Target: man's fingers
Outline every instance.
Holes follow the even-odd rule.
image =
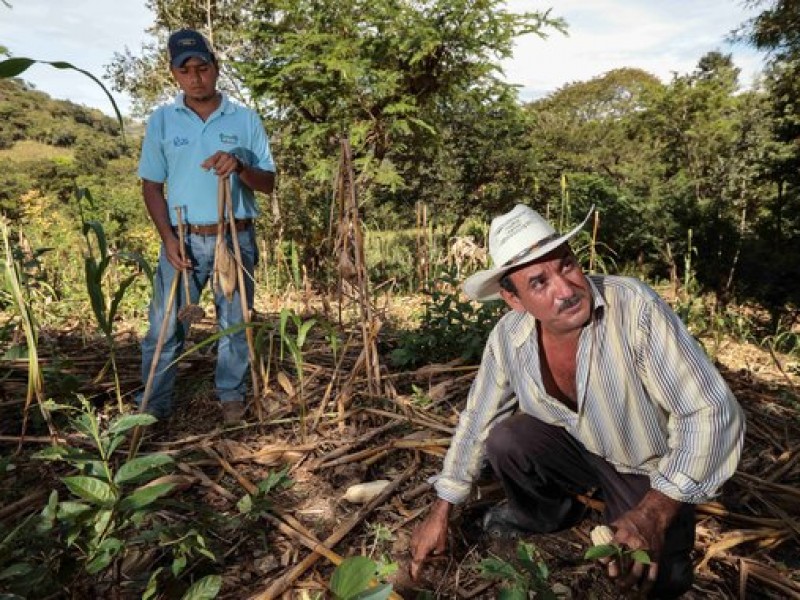
[[[608,574],[611,579],[617,579],[620,575],[620,565],[618,559],[612,557],[607,564]]]
[[[418,577],[419,571],[421,565],[420,561],[412,560],[410,564],[410,568],[409,570],[412,581],[416,582]]]
[[[658,563],[655,562],[650,564],[647,573],[646,577],[642,583],[641,588],[643,595],[647,595],[653,588],[657,579],[658,575]]]

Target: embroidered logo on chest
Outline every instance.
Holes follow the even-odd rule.
[[[188,138],[186,138],[177,136],[173,138],[173,143],[174,147],[179,147],[188,145],[190,143]]]
[[[238,136],[234,134],[230,134],[220,133],[219,136],[221,143],[231,145],[238,144]]]

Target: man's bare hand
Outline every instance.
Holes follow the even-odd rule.
[[[204,170],[213,170],[218,177],[226,177],[235,172],[240,163],[238,158],[234,154],[218,151],[204,161],[201,165]]]
[[[168,236],[163,240],[165,249],[165,255],[170,264],[176,269],[180,271],[184,269],[191,270],[192,268],[192,263],[188,259],[184,260],[181,258],[180,245],[178,238],[173,235],[172,236]]]
[[[452,505],[439,498],[434,504],[427,518],[413,531],[411,542],[411,551],[412,559],[410,567],[410,574],[413,581],[417,581],[422,567],[429,554],[433,553],[435,555],[443,552],[446,547],[449,512]]]
[[[637,506],[623,514],[611,524],[615,531],[613,542],[630,550],[645,550],[651,561],[649,565],[633,560],[627,555],[621,558],[615,558],[607,563],[608,574],[623,591],[637,587],[645,593],[652,589],[658,575],[658,561],[663,547],[667,529],[680,508],[681,503],[668,497],[657,491],[651,489]]]

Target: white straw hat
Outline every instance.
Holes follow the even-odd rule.
[[[518,204],[509,212],[493,219],[490,228],[488,245],[493,267],[476,273],[466,279],[463,285],[464,292],[472,299],[483,302],[500,298],[500,288],[499,281],[505,273],[512,269],[523,265],[545,255],[570,239],[581,230],[594,210],[592,205],[583,221],[569,233],[559,236],[555,230],[539,213],[524,205]]]

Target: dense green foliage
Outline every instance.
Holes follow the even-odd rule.
[[[521,34],[545,35],[564,26],[545,13],[513,14],[494,0],[432,1],[419,4],[381,2],[216,2],[202,7],[183,0],[151,2],[153,43],[118,57],[109,69],[116,87],[133,93],[141,115],[172,93],[162,45],[169,31],[188,24],[205,30],[215,42],[228,90],[263,112],[280,170],[279,190],[262,223],[266,263],[289,276],[288,253],[322,286],[330,286],[331,194],[339,158],[339,140],[346,137],[353,148],[359,199],[370,233],[414,228],[414,206],[424,201],[433,222],[431,230],[447,246],[466,219],[484,219],[521,201],[535,206],[563,227],[575,222],[592,204],[599,210],[597,246],[601,261],[624,272],[681,282],[686,257],[692,256],[698,292],[712,292],[719,306],[750,301],[768,310],[770,334],[791,326],[796,317],[800,285],[791,251],[800,237],[800,151],[797,147],[797,41],[790,27],[797,9],[794,2],[770,2],[762,16],[750,25],[753,42],[777,50],[760,87],[742,92],[731,57],[715,51],[699,58],[696,69],[664,83],[640,69],[622,69],[569,85],[524,107],[498,75],[498,60],[510,54],[514,40]],[[114,121],[67,103],[58,103],[16,81],[3,81],[0,163],[3,167],[2,210],[22,223],[33,246],[57,248],[41,260],[67,264],[62,250],[80,240],[74,186],[90,188],[97,201],[84,218],[102,222],[112,246],[153,256],[153,238],[135,186],[135,152],[114,135]],[[395,280],[395,289],[419,289],[427,283],[414,278],[417,247],[404,243],[391,248],[392,259],[370,252],[373,283]],[[446,252],[440,242],[431,275],[438,274]],[[47,228],[44,216],[64,226]],[[70,280],[62,271],[52,277]]]

